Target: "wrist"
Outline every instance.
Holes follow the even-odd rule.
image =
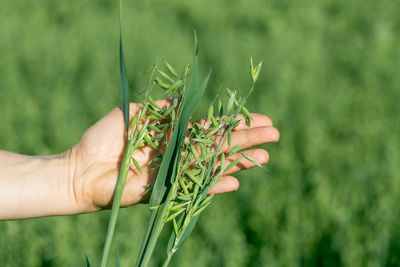
[[[51,171],[54,175],[55,181],[52,182],[55,192],[58,192],[59,208],[54,215],[71,215],[81,213],[79,206],[79,202],[77,201],[75,181],[76,180],[77,162],[76,151],[72,148],[64,152],[50,157],[49,163],[51,166]],[[52,177],[50,172],[48,177]],[[42,160],[46,160],[44,157]]]
[[[41,193],[37,187],[37,192],[43,196],[37,200],[44,202],[44,207],[45,207],[40,216],[61,215],[70,215],[80,213],[80,211],[76,196],[74,183],[76,170],[76,157],[73,149],[70,149],[60,154],[48,156],[34,157],[37,162],[37,167],[32,169],[38,170],[36,175],[39,182],[38,186],[42,188]]]
[[[31,163],[32,179],[36,179],[37,183],[32,188],[31,194],[37,196],[31,196],[35,204],[36,201],[38,205],[43,205],[38,207],[38,214],[33,216],[69,215],[78,213],[77,205],[75,199],[74,188],[73,184],[75,168],[74,159],[71,149],[58,155],[32,157],[30,164]],[[26,197],[29,197],[29,192]]]
[[[70,209],[67,210],[71,213],[67,214],[79,214],[94,211],[91,201],[85,196],[84,191],[85,186],[83,183],[84,179],[81,178],[86,175],[86,172],[82,172],[82,158],[79,152],[80,151],[79,144],[77,144],[70,149],[60,155],[59,160],[59,166],[65,166],[60,168],[65,170],[65,175],[64,179],[68,182],[63,188],[65,190],[66,200],[68,201]]]
[[[28,156],[2,151],[0,157],[1,161],[0,166],[0,197],[2,204],[0,207],[0,219],[16,219],[37,217],[53,215],[64,215],[77,213],[77,206],[73,198],[74,194],[73,187],[71,187],[73,176],[74,164],[71,164],[71,156],[70,151],[57,155],[47,156]]]

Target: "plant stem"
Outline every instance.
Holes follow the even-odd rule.
[[[135,266],[140,267],[146,267],[150,260],[155,247],[157,241],[165,223],[164,221],[166,217],[165,215],[168,209],[172,197],[176,192],[178,186],[174,183],[171,187],[162,208],[158,213],[154,223],[155,224],[149,223],[148,227],[152,227],[152,228],[145,245],[141,251],[141,255],[139,255],[138,260]],[[149,229],[145,230],[148,232]],[[146,235],[147,237],[147,232]]]
[[[151,214],[149,219],[148,224],[145,235],[142,242],[138,257],[137,256],[137,261],[135,265],[136,266],[138,266],[145,250],[148,243],[149,238],[152,232],[155,221],[156,218],[159,210],[159,206],[151,211]]]
[[[128,141],[123,158],[114,194],[111,216],[109,222],[102,258],[101,267],[105,267],[110,253],[110,250],[114,232],[117,220],[118,213],[120,208],[120,204],[125,183],[129,169],[130,164],[133,152],[135,149],[135,138],[131,138],[133,139],[128,139]]]
[[[163,265],[163,267],[167,267],[169,264],[173,254],[168,253],[168,256]]]

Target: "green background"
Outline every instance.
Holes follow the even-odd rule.
[[[204,103],[210,101],[221,83],[245,93],[249,87],[248,65],[250,56],[263,61],[263,67],[256,90],[249,101],[250,111],[269,114],[282,135],[279,143],[266,145],[271,157],[267,172],[255,168],[240,174],[241,187],[239,191],[218,197],[200,219],[198,226],[171,263],[175,266],[400,266],[400,74],[400,3],[396,0],[370,1],[366,0],[297,1],[275,0],[205,0],[199,1],[177,0],[125,1],[124,27],[126,60],[131,88],[140,89],[145,80],[141,73],[146,67],[164,57],[180,70],[192,60],[194,28],[200,37],[200,73],[204,78],[209,68],[213,69],[212,79]],[[85,129],[120,103],[118,55],[118,1],[105,0],[89,1],[85,0],[55,1],[1,0],[0,5],[0,149],[35,155],[60,153],[76,143]],[[109,210],[93,214],[0,222],[0,266],[83,266],[84,256],[88,255],[93,265],[98,266],[106,232]],[[136,258],[149,213],[143,204],[121,210],[113,249],[120,252],[122,266],[132,266]],[[156,267],[164,257],[166,251],[161,247],[156,252],[153,263]]]

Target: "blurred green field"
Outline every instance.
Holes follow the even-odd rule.
[[[241,186],[239,191],[218,197],[201,218],[198,226],[172,262],[172,266],[394,266],[400,266],[400,65],[400,0],[334,0],[318,1],[254,0],[241,1],[235,0],[171,1],[125,1],[125,51],[131,88],[139,90],[145,81],[141,74],[146,67],[163,57],[182,70],[185,64],[192,61],[193,39],[192,31],[196,29],[200,38],[200,69],[203,77],[212,66],[212,79],[204,103],[212,99],[221,82],[244,93],[249,89],[248,64],[251,56],[264,62],[257,89],[249,101],[251,111],[270,115],[281,134],[280,143],[265,146],[270,153],[269,172],[255,169],[240,174]],[[76,143],[83,131],[120,102],[118,59],[118,1],[53,1],[1,0],[0,5],[0,149],[35,155],[60,153]],[[94,214],[0,222],[0,266],[83,266],[85,253],[89,256],[93,265],[98,267],[107,226],[109,210]],[[149,213],[143,204],[121,210],[114,247],[120,253],[122,266],[134,265]],[[165,249],[161,247],[156,252],[153,263],[158,267],[165,254]]]

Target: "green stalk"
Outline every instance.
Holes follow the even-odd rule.
[[[162,266],[165,267],[167,267],[169,265],[171,258],[172,260],[172,255],[174,254],[170,253],[172,254],[168,253],[168,257],[167,258]]]
[[[146,231],[145,236],[141,245],[140,251],[138,256],[137,259],[135,266],[138,266],[141,259],[142,259],[143,255],[148,243],[148,241],[152,232],[154,225],[159,209],[159,206],[151,211],[151,214],[149,219],[148,224]]]
[[[165,223],[164,221],[166,216],[166,213],[170,204],[171,198],[175,194],[177,189],[177,185],[173,184],[169,191],[168,195],[164,204],[162,204],[162,209],[158,213],[156,218],[153,217],[153,212],[156,212],[156,210],[152,210],[152,216],[155,221],[154,223],[149,223],[145,238],[146,240],[144,246],[143,244],[135,266],[138,267],[146,267],[150,260],[154,250],[157,241]],[[157,210],[160,208],[158,206]]]
[[[102,267],[106,266],[109,257],[111,246],[112,241],[117,220],[121,200],[124,187],[127,177],[130,165],[132,159],[132,155],[137,146],[136,138],[128,138],[129,128],[129,87],[126,72],[125,62],[124,58],[122,40],[122,0],[120,0],[120,44],[119,48],[120,68],[120,82],[122,101],[122,108],[124,117],[127,139],[127,144],[122,161],[116,186],[114,193],[114,197],[113,201],[111,214],[110,218],[106,237],[101,265]],[[137,123],[135,118],[132,126]]]
[[[123,158],[114,194],[111,216],[109,222],[102,258],[101,266],[104,267],[106,266],[108,258],[109,258],[110,250],[114,232],[118,214],[120,207],[120,201],[121,203],[123,189],[125,184],[131,161],[132,155],[135,149],[135,138],[133,138],[128,140],[128,142]]]

